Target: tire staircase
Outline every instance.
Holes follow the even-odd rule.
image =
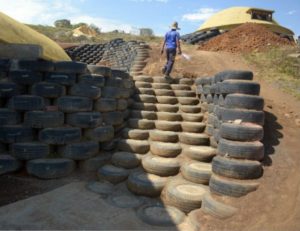
[[[152,197],[160,196],[164,203],[175,207],[186,213],[201,207],[201,199],[208,190],[208,184],[211,174],[211,160],[216,154],[216,149],[210,146],[209,136],[204,133],[206,125],[203,121],[204,117],[199,100],[192,88],[193,80],[189,79],[167,79],[163,77],[153,77],[142,75],[133,77],[136,89],[130,107],[130,117],[127,128],[122,131],[122,136],[118,143],[118,151],[113,154],[111,164],[101,167],[98,172],[99,178],[115,184],[125,181],[129,190],[136,195]]]

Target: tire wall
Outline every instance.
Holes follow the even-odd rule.
[[[55,63],[43,61],[0,60],[0,98],[1,102],[0,115],[0,156],[1,174],[15,171],[26,165],[27,169],[35,169],[32,174],[42,178],[56,178],[68,175],[63,173],[50,175],[36,174],[36,165],[30,168],[29,163],[39,159],[66,159],[66,163],[63,168],[68,169],[66,173],[71,173],[75,166],[80,166],[83,171],[95,171],[103,162],[107,162],[110,158],[105,152],[114,148],[114,137],[125,125],[129,113],[127,109],[128,105],[128,100],[131,96],[134,84],[128,73],[119,70],[115,70],[105,67],[89,65],[77,62],[59,62]],[[52,166],[58,167],[57,163]]]
[[[263,125],[264,121],[263,100],[259,95],[260,85],[252,81],[253,77],[252,72],[246,71],[225,71],[215,75],[214,77],[206,77],[198,78],[195,82],[196,88],[196,92],[200,99],[203,109],[206,113],[207,122],[206,133],[210,136],[211,146],[217,148],[217,156],[213,158],[212,165],[213,174],[209,184],[211,193],[229,196],[238,197],[245,195],[251,191],[255,191],[258,186],[256,179],[262,176],[263,170],[260,162],[263,158],[264,153],[263,144],[260,142],[263,137]]]
[[[65,49],[67,53],[73,60],[95,65],[98,64],[108,66],[114,69],[122,70],[127,72],[134,71],[134,72],[139,71],[145,67],[146,63],[143,59],[149,56],[147,49],[149,49],[149,46],[143,42],[136,41],[132,40],[127,42],[122,39],[114,39],[106,43],[100,44],[86,44],[79,46],[72,47]]]

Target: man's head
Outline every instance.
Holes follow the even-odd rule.
[[[174,30],[180,30],[180,28],[178,26],[178,22],[175,22],[171,25],[171,29]]]

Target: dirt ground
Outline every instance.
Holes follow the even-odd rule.
[[[257,191],[253,192],[242,198],[236,199],[227,199],[229,203],[240,209],[238,214],[231,218],[226,220],[220,220],[198,213],[199,220],[202,230],[216,231],[221,230],[239,231],[243,230],[252,231],[256,230],[273,231],[296,231],[300,230],[300,173],[299,169],[300,161],[300,126],[299,122],[300,114],[300,102],[288,94],[283,92],[276,87],[276,83],[270,84],[261,80],[259,72],[254,66],[249,66],[240,55],[227,53],[216,52],[198,51],[192,46],[183,46],[183,52],[191,56],[190,62],[178,56],[176,59],[175,68],[173,75],[174,77],[191,76],[203,77],[204,76],[211,76],[220,71],[228,69],[243,69],[252,70],[255,76],[255,80],[261,84],[261,95],[265,100],[265,135],[264,140],[266,157],[263,162],[264,166],[264,173],[263,178],[259,179],[260,185]],[[160,71],[165,61],[165,57],[160,55],[160,47],[152,45],[151,57],[147,66],[144,72],[154,75],[161,75]]]
[[[228,203],[240,209],[234,217],[224,220],[215,219],[200,212],[198,214],[198,218],[202,231],[242,231],[240,230],[249,231],[277,231],[281,230],[290,231],[296,231],[300,230],[300,173],[299,169],[300,163],[300,125],[296,123],[300,117],[300,102],[288,94],[283,92],[276,87],[276,83],[272,84],[262,81],[258,70],[253,66],[249,66],[240,55],[236,54],[203,51],[199,51],[193,46],[183,46],[183,52],[191,56],[191,60],[185,60],[177,55],[174,71],[171,76],[178,77],[186,76],[193,77],[212,76],[218,72],[228,69],[246,69],[254,71],[256,81],[260,82],[261,86],[261,94],[265,99],[265,109],[266,115],[265,136],[264,140],[266,151],[266,156],[264,160],[264,173],[263,178],[259,179],[260,185],[257,191],[251,193],[244,197],[237,199],[228,199]],[[0,189],[0,206],[41,193],[46,192],[70,182],[74,182],[74,178],[63,180],[45,181],[29,179],[25,179],[21,175],[0,176],[0,185],[9,185],[5,190]],[[160,55],[160,47],[152,43],[151,57],[147,66],[144,72],[153,75],[161,75],[160,71],[165,61],[165,57]]]

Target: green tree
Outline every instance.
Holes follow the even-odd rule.
[[[140,35],[143,36],[149,36],[150,37],[154,35],[153,30],[149,28],[140,28]]]
[[[55,27],[60,28],[72,28],[72,26],[70,20],[64,19],[59,19],[61,20],[56,20],[54,23]]]

